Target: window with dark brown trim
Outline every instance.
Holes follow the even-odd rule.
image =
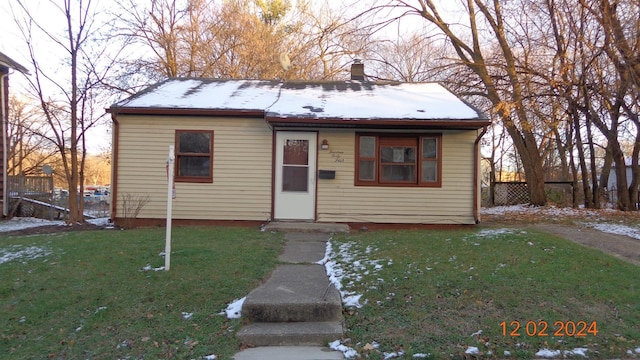
[[[403,134],[356,134],[356,169],[355,184],[368,186],[412,186],[435,187],[441,186],[441,171],[442,165],[441,142],[441,134],[408,135]]]
[[[213,162],[213,131],[197,130],[176,130],[175,134],[176,164],[175,182],[193,182],[202,183],[213,182],[212,168]]]

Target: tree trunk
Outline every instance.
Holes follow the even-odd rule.
[[[513,141],[514,145],[519,153],[525,175],[531,205],[538,206],[545,206],[547,203],[547,198],[544,186],[544,173],[542,165],[542,159],[538,150],[535,140],[532,135],[525,138],[521,136],[521,132],[514,126],[512,121],[503,119],[503,123]],[[503,116],[508,116],[508,114],[503,114]]]
[[[600,202],[600,188],[597,175],[596,157],[594,145],[594,141],[588,141],[589,150],[590,154],[590,169],[592,188],[592,200],[593,208],[598,209],[601,207]],[[588,139],[593,139],[591,125],[588,114],[586,120],[586,127],[587,135]]]
[[[586,208],[593,208],[593,203],[588,178],[588,171],[585,158],[584,150],[581,133],[580,117],[578,113],[574,107],[570,111],[572,115],[574,124],[573,128],[575,135],[576,147],[578,154],[578,159],[580,170],[582,174],[582,187],[584,198],[584,204]]]
[[[635,209],[632,204],[626,176],[626,165],[623,152],[620,147],[617,141],[612,141],[609,139],[610,144],[612,148],[612,153],[616,171],[617,192],[618,202],[618,209],[624,211],[629,211]]]
[[[609,177],[612,167],[612,152],[608,144],[605,148],[606,153],[605,154],[604,161],[603,165],[601,169],[600,180],[599,180],[605,192],[606,199],[610,200],[608,196],[611,189],[608,188]]]

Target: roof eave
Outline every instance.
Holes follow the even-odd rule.
[[[302,126],[307,127],[311,126],[320,127],[344,127],[367,128],[398,128],[429,129],[464,129],[469,130],[478,129],[490,125],[490,120],[481,118],[475,119],[428,119],[430,120],[417,119],[326,119],[267,116],[266,121],[270,124],[276,126]]]
[[[265,113],[264,110],[252,109],[205,109],[189,108],[145,107],[115,107],[106,108],[106,112],[118,115],[154,115],[177,116],[222,116],[245,117],[264,117]]]
[[[13,69],[22,73],[25,75],[30,75],[29,70],[25,67],[15,61],[4,54],[0,53],[0,66],[5,67],[9,69]]]

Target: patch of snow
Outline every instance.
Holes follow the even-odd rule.
[[[210,354],[212,355],[208,355],[204,356],[204,359],[207,360],[214,360],[216,359],[216,355]]]
[[[32,260],[48,256],[53,252],[50,250],[35,246],[31,246],[27,247],[20,245],[11,245],[6,248],[0,249],[0,264],[15,260],[18,260],[24,263],[29,260]]]
[[[478,355],[479,353],[479,349],[476,347],[469,346],[465,351],[465,354],[470,355]]]
[[[484,207],[481,208],[481,214],[494,215],[502,215],[508,213],[519,212],[523,212],[527,211],[532,208],[527,205],[513,205],[511,206],[506,206]]]
[[[476,233],[475,236],[478,237],[492,237],[500,235],[512,234],[517,230],[515,229],[503,228],[499,228],[497,229],[483,229]]]
[[[383,353],[384,359],[385,360],[401,357],[405,354],[404,353],[403,351],[397,351],[399,352],[395,352],[387,353],[385,352]]]
[[[194,313],[183,312],[181,313],[184,320],[190,320],[194,314]]]
[[[636,348],[635,347],[635,351],[634,349],[635,353],[636,353],[640,354],[640,347]]]
[[[547,358],[553,358],[561,356],[561,351],[559,350],[550,350],[545,348],[538,351],[535,355],[536,357]]]
[[[503,354],[506,358],[507,357],[511,356],[511,352],[506,350],[503,352]]]
[[[430,354],[418,353],[411,356],[414,358],[425,358],[429,357]]]
[[[353,307],[357,308],[361,307],[360,300],[362,296],[362,294],[356,294],[354,295],[349,295],[343,296],[343,303],[345,307]]]
[[[363,295],[350,290],[349,292],[348,288],[362,281],[363,275],[379,272],[384,266],[379,263],[383,260],[358,259],[358,256],[364,255],[356,247],[357,243],[353,242],[344,243],[340,245],[337,250],[334,250],[332,242],[328,241],[324,260],[318,263],[324,263],[327,275],[330,281],[340,293],[343,303],[345,307],[354,307],[358,308],[362,307],[361,299]],[[364,251],[366,256],[370,255],[373,250],[369,247]],[[376,284],[370,284],[369,288],[374,288]]]
[[[42,219],[30,217],[14,217],[13,219],[0,221],[0,232],[6,232],[13,231],[42,226],[51,225],[56,225],[63,226],[65,221],[57,220],[54,221]]]
[[[627,226],[626,225],[616,224],[592,223],[586,223],[585,225],[595,229],[599,231],[618,235],[622,235],[630,237],[636,239],[640,239],[640,228]]]
[[[163,266],[154,268],[149,264],[145,265],[140,271],[142,272],[143,271],[162,271],[166,268]]]
[[[563,353],[565,357],[570,356],[578,356],[587,357],[586,351],[587,353],[588,349],[586,348],[575,348],[572,350],[564,351]]]
[[[315,263],[319,265],[324,265],[331,260],[331,255],[332,251],[331,242],[332,238],[330,237],[327,242],[325,249],[325,254],[322,260],[321,260]]]
[[[99,307],[95,310],[94,314],[96,314],[107,309],[107,307],[105,306],[101,306]]]
[[[359,355],[358,352],[354,349],[350,347],[343,345],[341,341],[339,340],[335,340],[328,345],[330,349],[342,352],[345,358],[348,359],[352,359],[360,356]]]
[[[227,308],[218,314],[221,315],[225,315],[230,319],[236,319],[241,317],[241,312],[243,304],[246,299],[246,297],[242,297],[244,298],[234,300],[232,303],[228,304]]]
[[[66,225],[63,220],[50,220],[31,217],[15,217],[9,220],[4,220],[0,221],[0,233],[27,229],[36,227],[53,225],[62,226]],[[87,220],[88,223],[106,228],[113,226],[109,222],[109,217],[105,218],[100,218]]]
[[[86,221],[94,225],[105,227],[114,226],[108,221],[111,220],[107,217],[106,218],[102,218],[90,219]]]

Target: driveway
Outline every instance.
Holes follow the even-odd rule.
[[[640,240],[635,239],[627,236],[605,233],[594,229],[564,224],[558,224],[542,223],[540,224],[530,225],[531,228],[549,233],[572,241],[576,243],[594,248],[640,266]]]

